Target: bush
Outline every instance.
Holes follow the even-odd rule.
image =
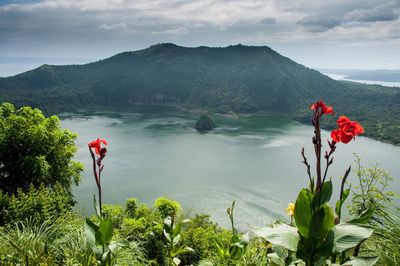
[[[119,228],[121,225],[124,218],[124,210],[122,206],[118,205],[107,204],[103,204],[102,207],[103,208],[102,211],[104,212],[105,216],[111,218],[113,226],[113,228]]]
[[[128,198],[125,203],[125,215],[130,218],[131,218],[135,217],[136,211],[138,207],[138,199],[134,198]]]
[[[60,184],[56,184],[51,188],[47,188],[42,185],[36,189],[32,184],[27,191],[20,189],[18,189],[16,193],[9,197],[7,205],[3,211],[1,216],[1,220],[6,223],[11,222],[23,221],[29,218],[41,223],[47,220],[53,220],[62,214],[66,213],[71,210],[70,198],[63,188]]]
[[[161,197],[157,199],[156,200],[154,204],[154,208],[160,213],[162,218],[165,219],[167,216],[174,217],[179,214],[181,210],[181,206],[179,203],[179,202],[169,199],[165,197]]]
[[[23,107],[16,109],[11,103],[3,103],[0,107],[0,186],[5,194],[10,196],[18,191],[29,191],[31,184],[34,188],[38,188],[42,185],[50,189],[56,186],[61,186],[63,191],[69,198],[69,204],[73,205],[73,196],[71,190],[73,184],[77,185],[80,179],[80,174],[83,169],[83,165],[72,160],[77,150],[74,142],[78,134],[76,134],[61,128],[59,118],[55,116],[45,117],[39,109],[33,109],[30,107]]]

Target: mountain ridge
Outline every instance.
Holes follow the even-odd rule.
[[[144,104],[170,104],[187,107],[201,107],[215,112],[266,113],[278,113],[300,121],[308,121],[309,113],[308,106],[316,100],[323,99],[328,103],[334,105],[338,111],[350,111],[365,118],[361,119],[373,133],[371,137],[394,143],[400,143],[400,136],[393,142],[393,135],[379,129],[383,126],[372,119],[383,119],[372,112],[389,114],[383,122],[389,125],[392,133],[400,131],[393,122],[400,108],[400,90],[376,86],[360,86],[355,84],[336,81],[318,72],[281,55],[267,46],[255,46],[233,45],[225,47],[184,47],[169,43],[162,43],[140,50],[123,52],[95,62],[79,65],[43,65],[35,69],[10,77],[0,79],[0,98],[4,101],[9,101],[19,105],[34,105],[53,113],[76,106],[89,105],[126,105],[139,103]],[[331,119],[329,123],[332,128],[335,122]],[[393,112],[395,117],[389,117]]]

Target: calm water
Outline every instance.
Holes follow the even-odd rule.
[[[91,160],[87,147],[88,141],[101,137],[108,140],[109,144],[102,181],[106,203],[123,203],[127,197],[135,197],[151,206],[157,197],[166,195],[179,201],[189,213],[209,213],[213,220],[224,226],[228,226],[228,219],[225,211],[233,199],[237,201],[236,218],[240,227],[245,230],[249,225],[261,226],[278,218],[286,219],[284,210],[289,202],[295,201],[299,189],[307,185],[307,176],[300,157],[300,148],[305,145],[307,156],[312,160],[312,147],[310,143],[312,131],[311,127],[277,117],[245,117],[238,119],[216,116],[215,120],[219,126],[213,133],[203,135],[196,132],[193,128],[198,114],[163,108],[136,107],[129,110],[113,110],[101,112],[84,112],[62,115],[62,126],[79,133],[77,159],[85,164],[86,169],[81,183],[74,193],[78,203],[77,210],[87,214],[92,212],[92,200],[96,187],[90,167]],[[400,156],[400,147],[382,143],[367,138],[359,137],[356,141],[346,145],[340,144],[337,149],[334,164],[330,173],[337,184],[346,167],[354,162],[352,152],[358,153],[366,164],[377,162],[397,179],[392,187],[399,192]],[[339,194],[337,185],[334,191],[335,195]],[[328,132],[323,132],[324,139],[328,137]],[[349,179],[355,181],[355,177],[353,173]]]

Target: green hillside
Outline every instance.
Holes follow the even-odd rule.
[[[302,121],[308,121],[308,113],[304,107],[316,100],[323,99],[328,103],[335,106],[337,113],[355,114],[351,118],[364,123],[367,135],[383,141],[400,144],[399,112],[400,106],[400,89],[377,86],[370,86],[336,81],[316,71],[299,64],[265,46],[259,47],[238,45],[221,48],[198,47],[194,48],[181,47],[173,44],[159,44],[139,51],[120,53],[110,58],[89,64],[60,66],[44,65],[36,69],[11,77],[0,79],[0,96],[2,101],[9,101],[19,105],[30,105],[40,107],[50,113],[66,110],[79,106],[92,105],[122,105],[139,103],[152,104],[170,104],[192,108],[199,107],[218,112],[265,113],[278,113]]]

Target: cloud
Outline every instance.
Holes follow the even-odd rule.
[[[224,46],[238,43],[258,45],[272,44],[277,47],[298,46],[307,43],[323,46],[327,44],[342,45],[373,45],[383,47],[388,44],[395,46],[400,42],[400,29],[399,25],[400,1],[396,0],[296,0],[157,0],[153,1],[143,0],[57,0],[27,1],[13,0],[0,4],[0,55],[14,56],[19,55],[46,57],[55,56],[61,51],[66,56],[78,56],[80,52],[83,57],[105,57],[121,51],[139,49],[160,42],[172,42],[189,46],[209,45],[214,46]]]
[[[341,25],[341,20],[337,18],[333,17],[317,16],[309,16],[297,21],[297,24],[302,26],[311,32],[321,32],[329,30],[340,25]]]
[[[100,29],[111,30],[126,30],[128,28],[127,24],[122,22],[123,23],[110,24],[106,24],[104,23],[99,26]]]
[[[343,20],[345,22],[357,22],[362,23],[389,21],[393,21],[398,19],[400,14],[399,13],[397,9],[397,11],[390,6],[385,6],[381,5],[383,6],[377,6],[371,9],[357,9],[350,12],[344,15]]]
[[[400,6],[397,2],[387,1],[374,1],[368,1],[364,8],[362,5],[355,5],[349,1],[349,3],[345,3],[339,4],[332,9],[328,7],[319,10],[318,14],[309,14],[297,21],[297,24],[301,26],[306,30],[312,32],[322,32],[330,30],[336,27],[370,27],[372,23],[385,22],[389,22],[396,21],[400,15]],[[383,4],[382,2],[388,2]]]
[[[260,22],[263,24],[276,24],[277,22],[275,18],[271,17],[265,17],[267,18],[263,18]]]

